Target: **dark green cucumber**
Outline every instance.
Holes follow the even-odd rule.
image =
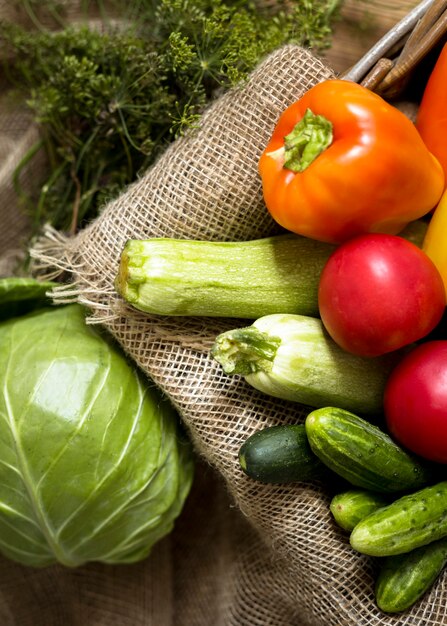
[[[389,505],[371,514],[357,525],[352,532],[350,538],[351,546],[359,552],[373,556],[387,556],[405,553],[442,538],[447,537],[447,480],[408,495],[402,496]]]
[[[326,407],[310,412],[306,419],[305,427],[311,449],[325,465],[355,486],[381,493],[394,493],[414,490],[433,482],[433,472],[431,467],[411,455],[399,446],[385,433],[376,426],[361,418],[345,410],[332,407]]]
[[[19,316],[40,308],[50,306],[52,301],[48,293],[55,287],[57,283],[46,281],[41,281],[28,277],[9,277],[7,278],[0,278],[0,321]]]
[[[346,531],[352,531],[357,524],[368,515],[380,508],[389,504],[389,500],[381,494],[363,489],[352,489],[335,495],[332,499],[330,505],[330,510],[337,524]]]
[[[431,588],[447,563],[447,537],[421,547],[404,554],[386,557],[377,578],[375,592],[377,605],[384,612],[396,613],[407,610]]]
[[[268,427],[254,433],[244,442],[239,451],[239,460],[241,468],[250,477],[263,483],[288,483],[298,481],[303,481],[319,477],[324,470],[324,466],[311,450],[307,438],[304,425],[277,425],[279,426]]]

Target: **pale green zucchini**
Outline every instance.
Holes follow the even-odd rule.
[[[216,242],[168,239],[162,238],[143,241],[133,240],[127,242],[121,256],[119,272],[115,285],[122,297],[137,309],[150,313],[178,316],[197,316],[230,317],[254,319],[263,315],[279,312],[290,312],[308,315],[318,315],[317,293],[320,273],[334,246],[291,234],[285,234],[256,240],[240,242]]]
[[[230,317],[252,319],[274,313],[293,313],[318,317],[318,286],[320,273],[335,246],[288,233],[255,240],[238,242],[218,242],[161,238],[128,241],[122,251],[118,274],[115,281],[116,290],[132,306],[147,313],[177,316],[197,316]],[[426,227],[422,221],[412,222],[403,232],[401,236],[421,244]]]
[[[271,396],[293,401],[316,408],[334,406],[346,409],[355,413],[372,414],[381,412],[384,387],[390,372],[398,357],[397,352],[372,359],[355,356],[341,349],[328,335],[319,319],[297,315],[273,314],[259,318],[251,326],[227,331],[218,335],[210,352],[228,375],[242,375],[251,386]]]

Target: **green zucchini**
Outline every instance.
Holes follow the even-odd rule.
[[[388,376],[399,358],[396,352],[372,359],[352,355],[341,348],[330,338],[320,319],[290,314],[272,314],[258,319],[249,327],[230,330],[217,336],[210,352],[228,375],[243,375],[250,385],[268,395],[297,402],[312,407],[337,406],[363,414],[376,414],[382,412],[383,394]]]
[[[381,494],[363,489],[351,489],[338,494],[332,498],[330,505],[330,510],[337,524],[345,530],[351,532],[358,523],[368,515],[380,508],[389,504],[389,500]]]
[[[279,425],[262,429],[249,436],[240,448],[239,453],[239,463],[244,472],[250,477],[263,483],[288,483],[298,481],[303,481],[319,477],[323,472],[324,466],[312,452],[308,443],[304,425]]]
[[[116,291],[134,307],[147,313],[177,316],[189,315],[254,319],[273,313],[293,313],[318,317],[318,286],[320,273],[335,246],[290,233],[286,233],[265,238],[239,242],[231,241],[224,242],[155,238],[144,240],[129,240],[123,249],[115,282]],[[415,220],[400,234],[420,246],[427,228],[422,220]]]
[[[447,480],[422,489],[415,492],[401,497],[390,504],[369,515],[356,526],[352,532],[350,538],[351,547],[359,552],[373,556],[387,556],[405,553],[442,538],[447,537]]]
[[[433,472],[432,467],[408,453],[376,426],[352,413],[339,408],[325,407],[308,413],[305,424],[306,432],[311,449],[325,465],[355,486],[381,493],[394,493],[418,489],[433,480]]]
[[[131,240],[127,242],[121,255],[119,271],[115,284],[118,293],[134,307],[147,313],[181,316],[185,315],[245,318],[253,319],[267,314],[290,312],[313,316],[318,316],[318,285],[320,272],[335,246],[292,234],[284,234],[256,240],[239,242],[219,242],[167,239]]]
[[[443,538],[404,554],[386,557],[381,568],[376,582],[375,593],[377,606],[384,612],[395,613],[407,610],[430,589],[444,568],[447,562],[447,538]]]

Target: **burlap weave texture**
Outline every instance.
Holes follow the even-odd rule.
[[[55,291],[55,302],[78,300],[91,308],[93,322],[103,323],[131,356],[168,395],[179,410],[198,452],[222,474],[232,499],[265,543],[241,551],[232,601],[220,615],[220,623],[231,626],[345,626],[440,625],[447,619],[447,591],[443,577],[426,598],[402,616],[385,616],[374,606],[375,561],[355,553],[329,514],[329,495],[322,484],[260,485],[244,476],[237,462],[237,450],[248,435],[267,425],[302,422],[307,412],[305,407],[269,398],[250,388],[243,380],[225,376],[208,352],[215,335],[241,321],[147,316],[125,306],[116,295],[113,284],[123,243],[129,238],[168,237],[216,240],[247,240],[277,232],[264,206],[257,166],[259,156],[281,111],[312,85],[333,75],[330,69],[304,49],[288,45],[267,58],[251,76],[246,85],[221,97],[204,115],[200,128],[175,142],[146,174],[106,207],[98,219],[74,238],[68,240],[50,230],[33,251],[36,273],[51,276],[70,275],[70,284]]]

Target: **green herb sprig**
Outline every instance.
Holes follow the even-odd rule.
[[[199,122],[204,107],[219,93],[241,82],[263,57],[284,43],[295,43],[321,49],[329,44],[332,23],[342,0],[298,0],[262,6],[236,0],[139,0],[132,3],[122,0],[113,0],[110,8],[114,17],[119,16],[119,27],[103,18],[104,29],[68,26],[54,30],[41,27],[26,30],[10,23],[0,23],[0,37],[8,58],[5,73],[10,82],[23,92],[42,130],[42,139],[50,164],[48,176],[42,183],[38,198],[28,202],[28,211],[32,217],[35,232],[47,221],[57,228],[72,233],[96,216],[107,201],[113,198],[155,160],[174,138]],[[37,13],[32,22],[38,26]]]

